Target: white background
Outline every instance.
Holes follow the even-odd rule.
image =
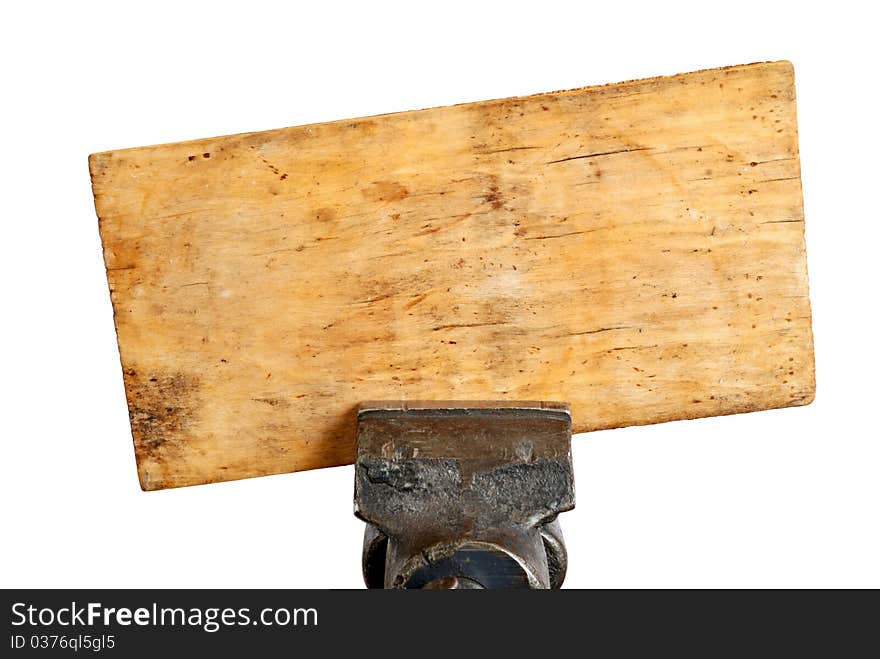
[[[880,587],[880,451],[877,425],[878,163],[877,21],[868,2],[727,3],[447,2],[440,3],[152,2],[8,2],[0,9],[2,274],[0,465],[0,587],[358,587],[362,523],[352,516],[353,469],[348,467],[152,493],[139,491],[87,163],[90,152],[561,89],[761,60],[788,59],[795,63],[818,388],[816,402],[808,407],[603,432],[574,437],[578,508],[561,517],[571,558],[567,587]]]

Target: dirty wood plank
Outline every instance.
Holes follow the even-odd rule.
[[[346,464],[354,458],[354,411],[366,399],[554,400],[570,402],[575,432],[805,404],[813,398],[814,374],[793,79],[791,64],[779,61],[576,90],[96,154],[90,164],[141,484],[149,490]]]

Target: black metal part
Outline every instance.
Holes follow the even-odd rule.
[[[369,588],[559,588],[565,576],[567,557],[557,515],[574,507],[574,483],[570,449],[571,421],[566,404],[541,402],[380,402],[361,404],[358,415],[355,497],[355,514],[367,523],[363,551],[363,575]]]

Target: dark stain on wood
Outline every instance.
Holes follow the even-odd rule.
[[[273,397],[256,397],[251,400],[267,405],[272,408],[278,408],[283,409],[289,407],[290,404],[289,401],[283,398]]]
[[[200,404],[198,394],[200,387],[198,378],[184,373],[143,375],[134,369],[127,369],[124,374],[125,383],[130,403],[129,413],[135,449],[138,461],[149,460],[161,461],[171,446],[186,437],[187,432],[196,420],[195,416]]]

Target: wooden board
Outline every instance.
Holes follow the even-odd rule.
[[[351,463],[356,405],[364,399],[553,400],[570,402],[575,432],[804,404],[814,397],[814,373],[792,67],[780,61],[570,91],[95,154],[90,163],[142,488],[150,490]]]

